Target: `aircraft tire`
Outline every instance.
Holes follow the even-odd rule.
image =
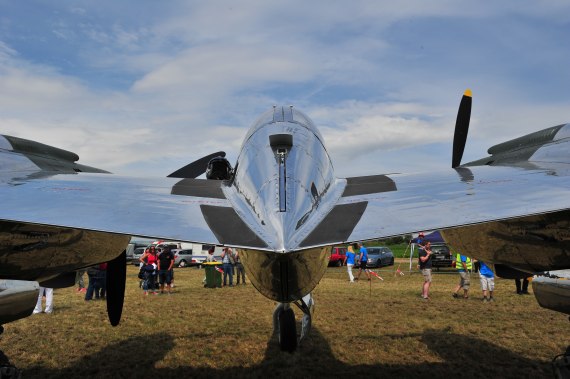
[[[293,310],[289,308],[280,311],[279,318],[279,341],[280,349],[287,352],[292,353],[296,350],[297,346],[297,336],[295,318]]]

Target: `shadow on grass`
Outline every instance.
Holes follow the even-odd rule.
[[[415,338],[423,342],[432,353],[440,357],[443,362],[402,365],[386,364],[352,365],[336,360],[327,341],[317,329],[313,328],[310,338],[294,354],[282,353],[278,348],[276,338],[271,338],[267,345],[264,358],[260,364],[250,367],[232,367],[224,370],[210,368],[186,366],[171,368],[158,368],[154,365],[166,356],[174,348],[174,339],[171,335],[155,334],[130,339],[110,345],[102,350],[96,351],[67,368],[55,370],[40,366],[27,369],[24,373],[24,378],[89,378],[94,377],[137,378],[234,377],[338,377],[360,375],[366,375],[374,377],[436,377],[453,376],[486,378],[491,377],[543,377],[550,374],[550,366],[544,362],[531,360],[489,343],[475,338],[454,334],[446,330],[429,330],[419,334],[388,335],[384,338],[396,339]],[[358,344],[354,348],[354,354],[358,354]],[[421,352],[417,352],[418,356],[426,356]]]

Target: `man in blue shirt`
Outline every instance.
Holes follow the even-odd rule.
[[[492,270],[482,261],[480,261],[480,267],[479,271],[480,275],[481,286],[483,294],[482,302],[493,302],[494,300],[493,296],[494,286],[494,274]]]
[[[358,245],[360,249],[359,258],[358,257],[359,267],[359,271],[356,280],[359,280],[362,270],[363,272],[363,269],[367,276],[369,282],[371,279],[370,274],[367,269],[368,254],[367,249],[362,245],[364,244],[360,243]]]

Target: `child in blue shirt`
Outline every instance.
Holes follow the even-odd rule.
[[[493,296],[494,286],[494,273],[483,261],[479,261],[480,265],[480,269],[479,270],[481,286],[483,294],[482,302],[493,302],[494,300]]]

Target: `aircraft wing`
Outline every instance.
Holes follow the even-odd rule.
[[[383,192],[342,196],[337,206],[345,206],[347,211],[363,209],[362,215],[349,235],[344,237],[346,241],[367,240],[419,231],[448,228],[498,220],[509,219],[570,209],[570,164],[554,163],[539,167],[529,168],[515,167],[483,166],[417,174],[385,176],[393,182],[393,189]],[[345,211],[343,217],[348,218]]]
[[[327,214],[314,231],[300,245],[305,246],[320,245],[333,240],[337,243],[368,240],[426,230],[441,229],[561,211],[570,209],[570,123],[547,129],[491,147],[489,151],[492,156],[452,169],[414,174],[397,174],[347,178],[344,192],[331,212]]]
[[[482,165],[415,174],[382,175],[339,179],[337,185],[344,186],[342,193],[326,212],[314,212],[317,217],[307,224],[303,237],[289,246],[291,250],[356,241],[363,241],[424,230],[448,228],[570,209],[570,162],[567,156],[569,137],[542,144],[521,160],[509,149],[509,156],[497,166],[490,165],[490,160]],[[144,179],[97,173],[79,173],[65,174],[49,169],[49,163],[40,168],[13,153],[3,152],[0,145],[0,220],[49,225],[101,231],[120,234],[165,238],[191,242],[271,249],[254,231],[257,227],[247,222],[226,198],[220,181],[212,180],[165,178]]]
[[[0,219],[26,223],[50,225],[100,231],[120,234],[146,236],[214,244],[219,242],[208,226],[202,214],[201,207],[205,205],[222,206],[229,206],[228,202],[223,196],[219,182],[194,179],[159,178],[144,179],[93,173],[63,174],[31,170],[17,172],[0,169]],[[183,194],[185,196],[173,196],[173,192]]]
[[[570,209],[570,165],[559,163],[540,168],[502,167],[485,166],[453,169],[427,173],[348,178],[344,193],[335,206],[301,244],[301,248],[353,241],[362,241],[424,230],[439,229]],[[147,236],[202,243],[250,246],[241,233],[235,238],[231,236],[233,224],[213,231],[207,220],[205,209],[231,209],[231,204],[224,196],[218,181],[191,179],[159,178],[145,179],[106,174],[51,174],[43,171],[31,172],[27,175],[14,178],[12,173],[0,173],[0,219],[28,223],[51,225],[101,231],[121,234]],[[263,243],[253,243],[254,247],[263,248]]]

